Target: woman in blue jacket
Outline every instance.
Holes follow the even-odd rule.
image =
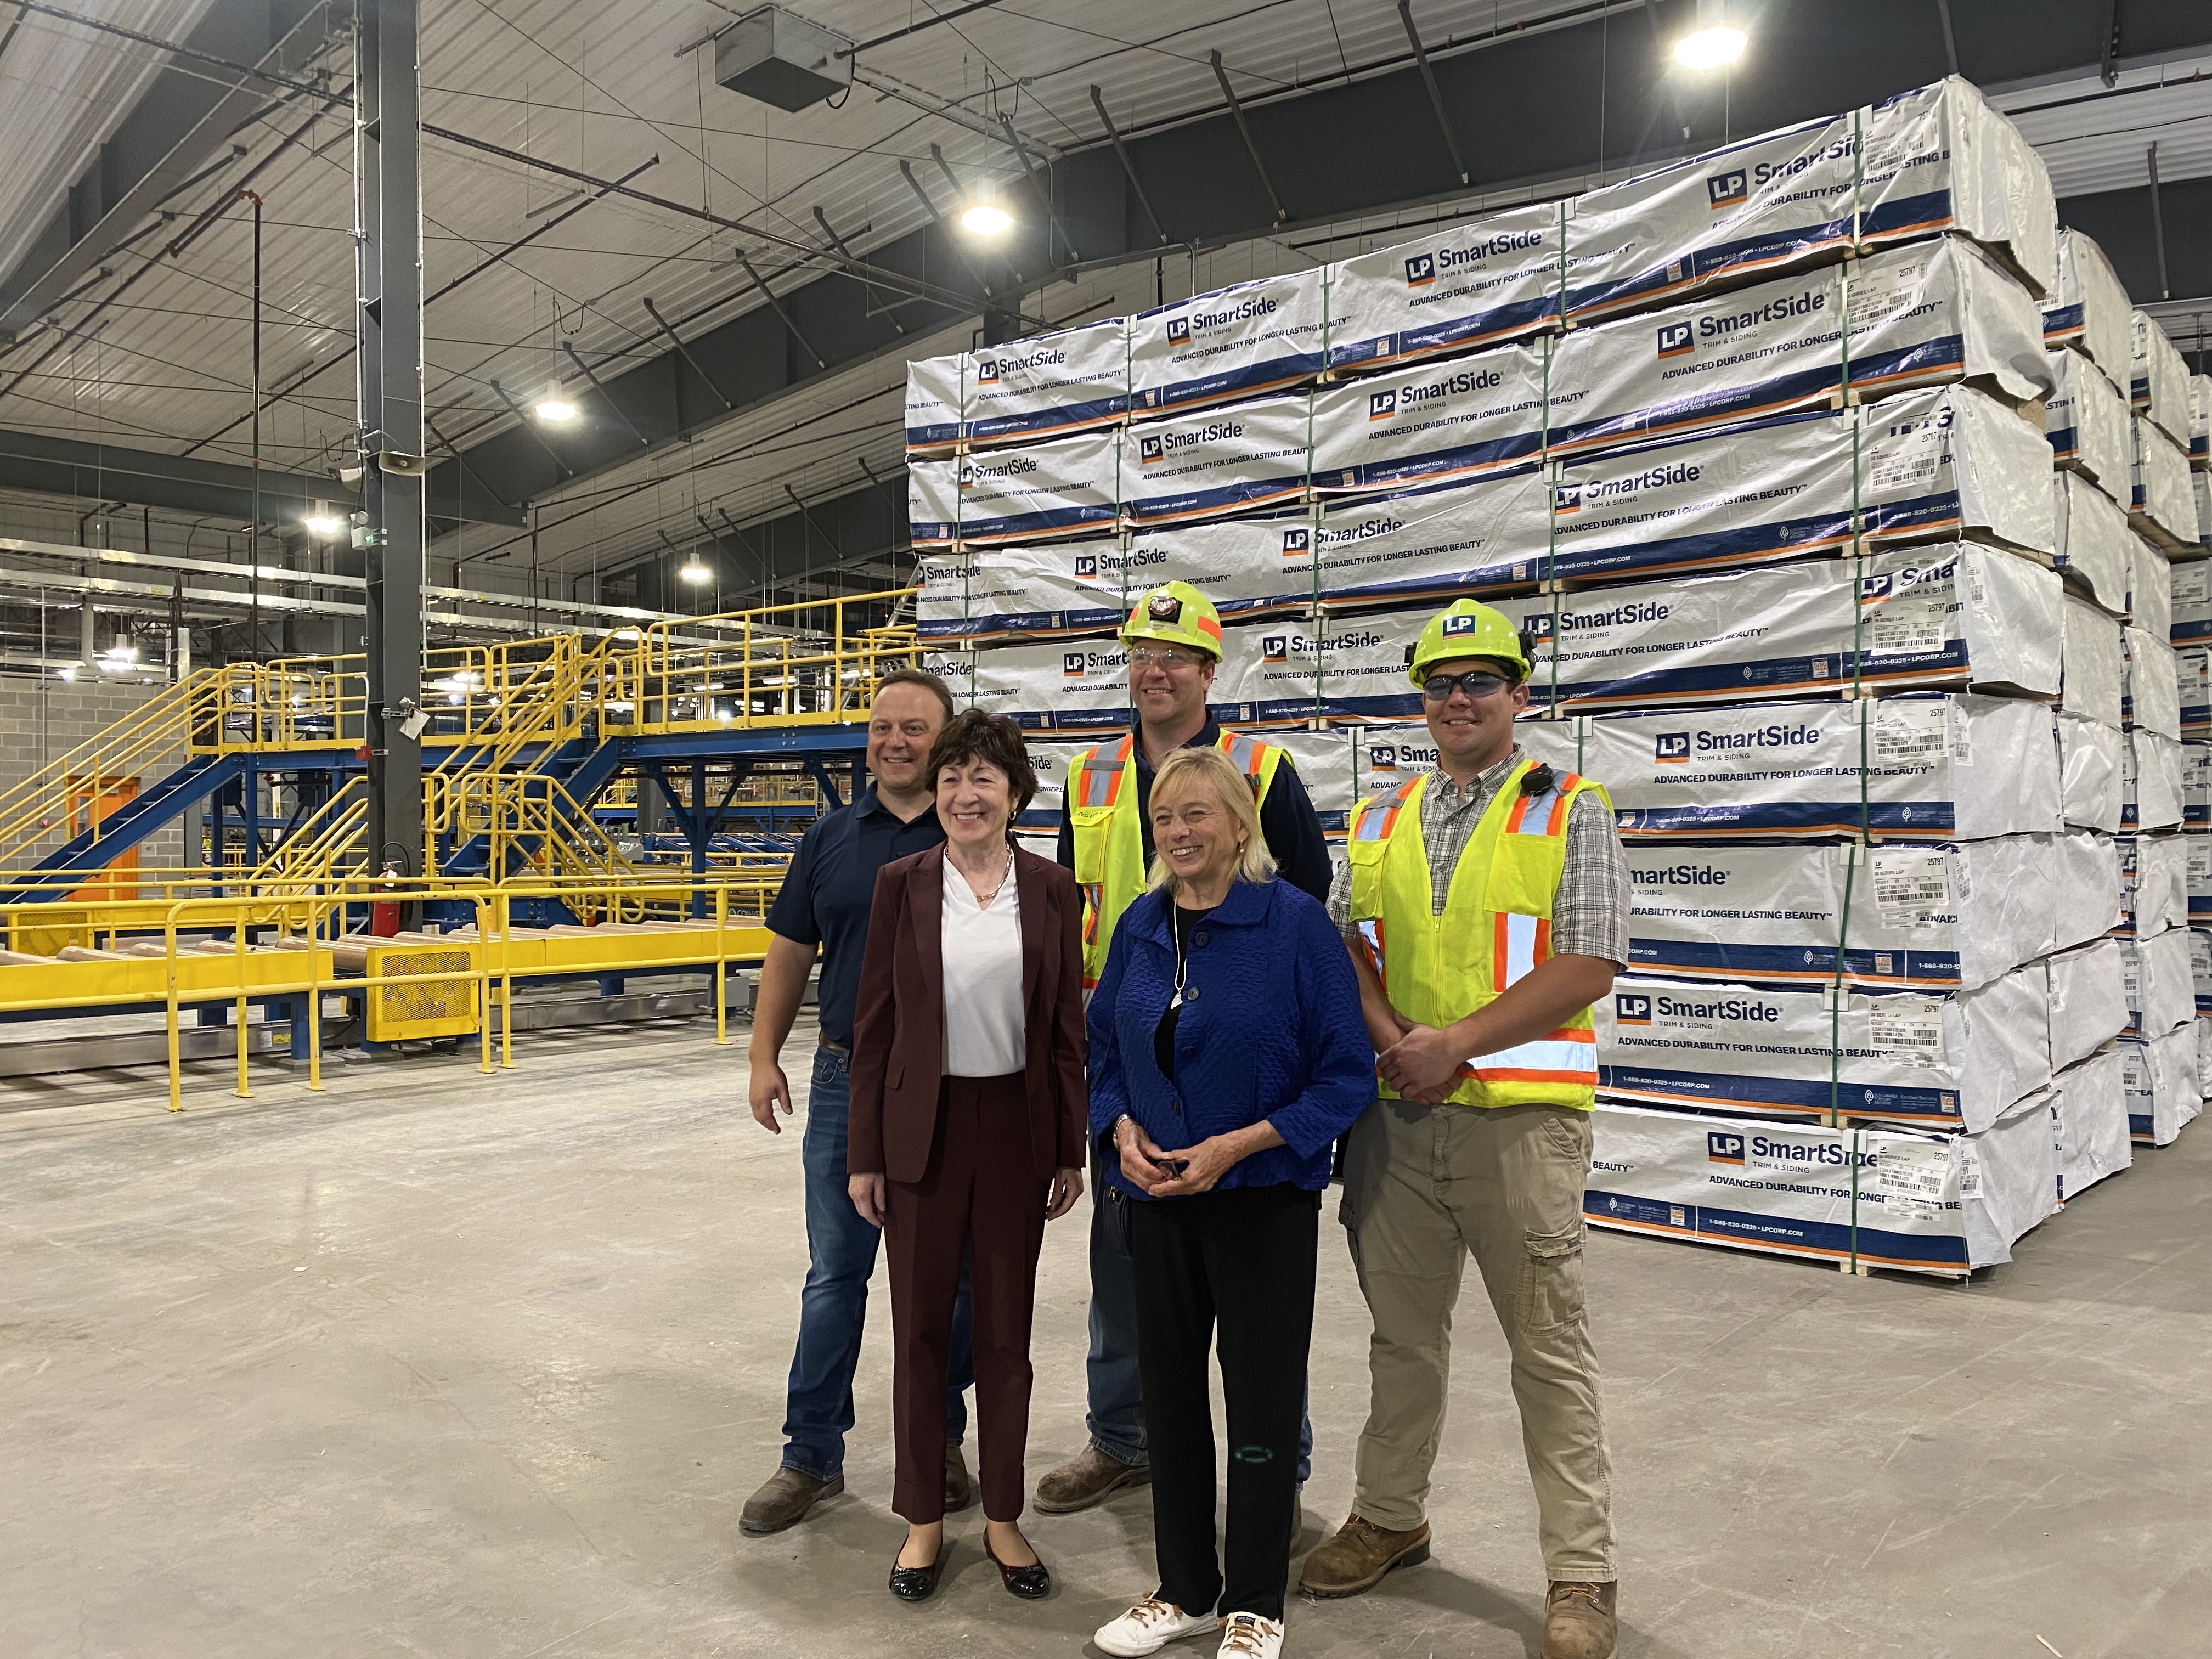
[[[1275,1659],[1280,1650],[1315,1293],[1319,1211],[1335,1140],[1376,1097],[1375,1060],[1350,960],[1320,903],[1274,876],[1248,782],[1217,749],[1180,749],[1159,767],[1149,801],[1157,854],[1148,892],[1122,915],[1088,1013],[1091,1132],[1119,1153],[1109,1177],[1130,1199],[1140,1365],[1151,1464],[1159,1589],[1097,1632],[1097,1645],[1112,1656],[1146,1656],[1180,1637],[1219,1628],[1221,1656]],[[1214,1513],[1217,1478],[1207,1366],[1217,1331],[1230,1438],[1225,1563],[1217,1559]]]

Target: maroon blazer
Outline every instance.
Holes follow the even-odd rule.
[[[941,845],[885,864],[877,879],[857,998],[850,1075],[848,1170],[911,1183],[923,1179],[935,1141],[943,1060],[942,887],[945,853]],[[1029,1156],[1036,1177],[1048,1181],[1058,1169],[1082,1169],[1086,1162],[1087,1097],[1081,953],[1082,895],[1070,872],[1056,863],[1017,848],[1013,872],[1019,902],[1027,1096],[1031,1109]]]

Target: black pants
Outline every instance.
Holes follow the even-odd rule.
[[[1252,1613],[1279,1620],[1283,1618],[1316,1289],[1319,1194],[1280,1185],[1214,1192],[1177,1200],[1133,1202],[1131,1240],[1161,1596],[1189,1613]],[[1207,1363],[1218,1328],[1229,1442],[1225,1576],[1215,1549],[1217,1472]]]

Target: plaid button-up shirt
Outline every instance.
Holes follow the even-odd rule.
[[[1565,866],[1552,916],[1551,949],[1553,955],[1588,955],[1627,966],[1631,884],[1613,815],[1602,799],[1587,792],[1575,799],[1567,823]],[[1430,771],[1420,803],[1421,828],[1432,882],[1432,915],[1442,915],[1457,864],[1488,805],[1523,754],[1517,744],[1504,760],[1481,773],[1465,791],[1440,769]],[[1343,863],[1336,870],[1328,903],[1331,920],[1349,939],[1358,938],[1350,919],[1350,869]]]

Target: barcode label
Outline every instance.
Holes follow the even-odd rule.
[[[1879,704],[1875,715],[1874,746],[1876,761],[1885,767],[1927,768],[1942,757],[1947,744],[1943,728],[1927,705]]]
[[[1869,1014],[1869,1036],[1871,1047],[1915,1064],[1940,1066],[1947,1060],[1940,1012],[1917,1006],[1907,1010],[1875,1010]]]
[[[1877,848],[1870,854],[1871,873],[1876,908],[1885,926],[1894,927],[1917,927],[1950,910],[1951,895],[1947,855],[1942,850],[1912,848]]]
[[[1863,638],[1867,653],[1875,656],[1914,654],[1939,652],[1945,647],[1945,623],[1948,608],[1948,596],[1939,592],[1923,597],[1917,594],[1891,598],[1866,605]]]
[[[1894,1143],[1880,1147],[1875,1157],[1875,1184],[1892,1213],[1926,1217],[1942,1213],[1950,1170],[1950,1155],[1945,1146],[1924,1143]]]

